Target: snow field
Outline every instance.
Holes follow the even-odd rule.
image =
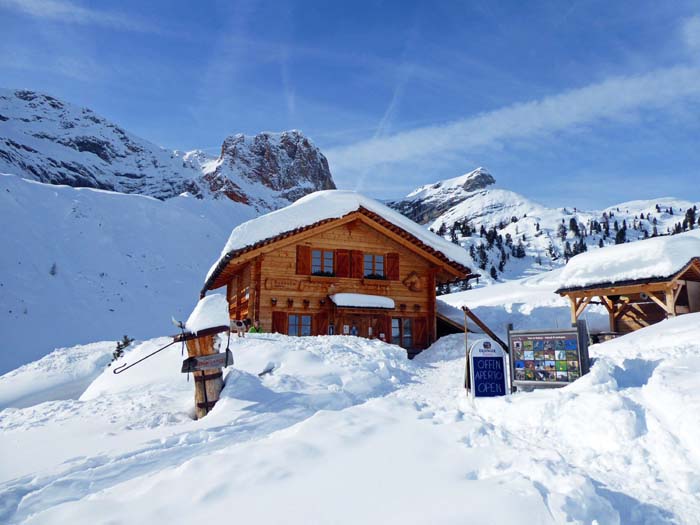
[[[57,348],[107,339],[118,340],[124,335],[144,339],[177,331],[170,322],[171,315],[184,321],[192,310],[202,284],[202,269],[207,267],[224,242],[231,225],[252,217],[255,210],[237,203],[181,196],[162,202],[150,197],[37,183],[14,176],[0,174],[0,238],[4,247],[0,252],[0,330],[3,336],[0,346],[0,374],[39,358]]]
[[[135,519],[179,523],[234,514],[241,522],[286,523],[334,522],[475,523],[581,523],[617,524],[696,523],[700,511],[699,396],[694,389],[700,379],[700,314],[688,314],[590,349],[596,360],[590,373],[566,388],[515,394],[509,398],[480,399],[472,406],[461,387],[464,370],[464,339],[460,334],[443,338],[413,361],[406,360],[402,349],[379,342],[344,336],[297,338],[267,334],[230,339],[236,362],[228,374],[221,401],[203,421],[191,420],[192,386],[177,372],[181,358],[177,348],[169,349],[118,377],[106,369],[78,400],[51,401],[28,408],[0,411],[0,449],[9,453],[2,467],[0,518],[10,523],[125,522]],[[163,337],[136,345],[122,360],[130,363],[170,340]],[[57,445],[44,452],[47,437]],[[258,378],[258,372],[272,368],[272,373]]]

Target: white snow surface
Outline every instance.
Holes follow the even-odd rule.
[[[540,329],[544,327],[555,328],[565,328],[570,326],[570,305],[568,299],[555,293],[560,281],[562,269],[558,269],[525,278],[460,292],[439,296],[437,300],[438,312],[461,324],[464,322],[464,314],[460,307],[467,306],[498,335],[505,340],[507,332],[506,324],[513,324],[515,330]],[[609,329],[608,312],[602,305],[590,305],[582,315],[592,332],[605,331]],[[477,332],[481,331],[472,321],[468,321],[469,329]]]
[[[605,283],[613,283],[630,280],[670,276],[678,272],[694,258],[700,258],[700,230],[692,230],[681,234],[652,238],[632,243],[626,243],[595,250],[577,255],[570,260],[561,273],[559,287],[564,288],[585,287]]]
[[[35,405],[46,401],[77,398],[104,369],[110,361],[116,346],[114,340],[58,349],[36,361],[24,365],[0,377],[0,409],[7,407],[25,407]]]
[[[185,324],[185,328],[188,332],[195,333],[205,329],[210,328],[229,325],[229,317],[228,302],[223,294],[211,294],[199,300],[195,308],[190,315]]]
[[[427,245],[441,252],[452,261],[465,266],[470,266],[472,262],[465,250],[436,235],[424,227],[419,225],[379,202],[354,191],[342,190],[325,190],[310,194],[283,208],[240,224],[232,232],[219,258],[206,275],[208,279],[224,256],[232,251],[242,249],[269,238],[328,219],[339,218],[357,210],[362,207],[377,214],[386,220],[410,233]]]
[[[175,331],[170,318],[186,319],[199,295],[203,272],[228,236],[231,226],[256,215],[251,207],[229,201],[180,196],[164,201],[140,195],[129,195],[100,190],[37,183],[16,176],[0,174],[0,285],[0,374],[61,348],[108,339],[117,340],[126,334],[141,340]]]
[[[387,297],[367,294],[345,293],[337,293],[329,296],[333,303],[342,307],[379,308],[392,309],[395,307],[395,303],[393,299]]]
[[[0,519],[4,523],[123,523],[130,522],[189,523],[233,514],[242,523],[498,523],[529,523],[630,524],[695,523],[700,509],[700,447],[696,438],[700,429],[700,314],[687,314],[590,349],[596,360],[591,373],[566,388],[468,402],[463,389],[464,345],[461,334],[444,338],[410,362],[402,349],[392,345],[348,336],[293,338],[272,333],[231,340],[236,363],[228,372],[220,402],[204,420],[192,421],[193,386],[178,372],[181,358],[177,347],[162,352],[119,376],[106,369],[79,399],[50,401],[22,409],[10,408],[0,411]],[[138,344],[113,366],[133,362],[172,340],[162,337]],[[267,367],[272,374],[258,376]]]

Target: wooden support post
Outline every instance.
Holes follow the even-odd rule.
[[[204,417],[214,406],[219,399],[220,393],[223,388],[223,373],[221,368],[214,368],[193,372],[195,391],[195,414],[197,419]],[[186,344],[188,353],[188,357],[196,357],[210,355],[216,353],[214,346],[217,336],[215,333],[198,337],[191,337],[186,340]]]
[[[676,295],[673,288],[671,286],[665,290],[666,309],[667,311],[667,317],[675,317],[676,315],[675,302],[676,304]]]
[[[569,295],[569,299],[571,304],[571,322],[572,326],[575,326],[577,321],[577,301],[576,297],[570,296]]]

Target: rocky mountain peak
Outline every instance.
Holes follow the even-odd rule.
[[[311,192],[335,188],[326,158],[314,144],[300,131],[295,130],[278,133],[262,133],[252,136],[238,134],[227,137],[223,142],[219,158],[214,158],[199,150],[185,153],[164,149],[134,135],[92,111],[34,91],[0,89],[0,172],[12,173],[41,182],[149,195],[161,199],[168,199],[186,191],[200,197],[224,197],[253,206],[260,212],[269,211],[286,205]]]
[[[419,187],[412,191],[402,200],[390,202],[387,204],[417,222],[423,224],[431,222],[446,211],[467,198],[473,193],[486,190],[496,182],[494,178],[486,168],[479,167],[472,171],[460,176]]]
[[[301,131],[294,130],[278,133],[265,132],[252,136],[238,134],[230,136],[223,141],[220,157],[204,166],[204,177],[213,193],[222,194],[234,200],[252,204],[261,209],[267,208],[264,197],[273,197],[289,203],[311,192],[336,188],[330,172],[327,159],[313,143]]]

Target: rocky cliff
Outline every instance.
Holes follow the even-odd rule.
[[[186,192],[202,197],[227,198],[253,206],[257,211],[268,211],[288,204],[309,192],[335,188],[326,158],[314,144],[300,132],[262,133],[254,136],[234,135],[224,140],[220,156],[214,159],[200,151],[182,152],[167,150],[132,134],[90,110],[67,103],[45,94],[23,90],[0,90],[0,172],[12,173],[41,182],[142,194],[164,199]]]

